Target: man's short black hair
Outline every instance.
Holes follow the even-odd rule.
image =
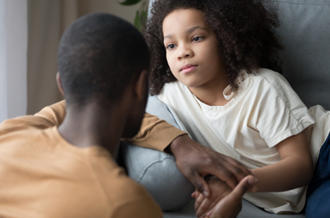
[[[120,99],[126,86],[144,70],[148,70],[150,57],[148,47],[141,33],[127,21],[113,15],[105,13],[94,13],[82,17],[67,28],[61,39],[59,48],[58,59],[58,63],[63,89],[65,93],[65,98],[68,104],[74,103],[80,106],[84,105],[87,101],[96,101],[107,104],[107,102],[113,103]]]

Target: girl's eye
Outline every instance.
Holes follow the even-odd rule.
[[[195,37],[191,40],[193,41],[197,41],[195,42],[200,41],[205,37],[198,36],[196,37]]]
[[[173,44],[169,44],[169,46],[168,44],[166,48],[170,50],[174,48],[176,46]]]

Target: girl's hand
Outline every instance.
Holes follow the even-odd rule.
[[[251,176],[247,176],[237,185],[233,191],[217,203],[215,207],[207,213],[205,217],[216,218],[236,218],[242,208],[242,198],[244,194],[256,184],[257,180],[255,177]]]
[[[196,216],[199,218],[203,218],[205,217],[207,212],[215,206],[218,202],[229,194],[232,190],[227,184],[216,177],[215,178],[214,176],[209,178],[205,181],[208,183],[211,193],[211,195],[207,198],[206,198],[196,190],[192,195],[193,198],[194,196],[196,200],[195,205]]]
[[[217,178],[213,177],[208,180],[208,183],[213,194],[208,198],[204,198],[204,196],[200,194],[197,190],[192,194],[192,197],[196,198],[195,208],[197,217],[202,218],[209,217],[213,213],[217,214],[218,212],[221,216],[219,217],[236,217],[239,212],[240,212],[241,208],[241,201],[242,197],[246,191],[251,190],[256,191],[253,187],[257,180],[257,179],[251,176],[248,176],[242,180],[239,184],[233,191],[228,185]],[[230,206],[220,206],[228,204],[233,204]],[[243,195],[236,195],[239,193]],[[233,197],[227,197],[231,195]],[[247,190],[244,189],[247,188]]]

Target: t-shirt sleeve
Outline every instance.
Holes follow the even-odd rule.
[[[146,113],[143,120],[140,131],[138,133],[134,138],[130,139],[124,139],[131,143],[139,146],[158,150],[162,151],[177,137],[181,135],[188,134],[185,132],[180,130],[169,124],[164,120],[160,119],[156,116]]]
[[[258,112],[257,129],[261,137],[265,140],[269,147],[272,147],[289,137],[300,133],[315,122],[314,121],[304,104],[282,75],[274,72],[268,73],[264,73],[260,73],[262,80],[258,85],[257,97],[259,100],[255,107]]]
[[[162,218],[162,212],[160,208],[157,204],[152,201],[146,200],[142,200],[144,201],[137,201],[128,203],[117,208],[115,212],[109,217],[114,218],[138,217],[149,218]]]
[[[64,99],[63,101],[61,101],[52,105],[45,107],[39,112],[34,115],[35,117],[39,117],[44,119],[51,123],[51,126],[48,127],[57,126],[58,126],[62,123],[64,119],[66,114],[65,101]]]
[[[16,131],[23,130],[31,128],[44,129],[51,127],[60,125],[60,124],[63,120],[65,116],[65,103],[66,102],[62,101],[47,107],[43,108],[41,111],[34,115],[22,116],[11,119],[9,119],[5,121],[0,124],[0,134],[7,134],[5,133]]]

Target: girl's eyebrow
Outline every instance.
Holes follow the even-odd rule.
[[[207,28],[200,26],[195,26],[193,27],[192,27],[186,30],[186,33],[191,33],[195,31],[197,29],[202,29],[207,31]],[[167,34],[169,35],[164,36],[164,39],[169,38],[169,39],[173,37],[173,35],[171,34]]]
[[[197,29],[202,29],[207,31],[207,28],[200,26],[196,26],[192,27],[186,30],[187,33],[191,33]]]

